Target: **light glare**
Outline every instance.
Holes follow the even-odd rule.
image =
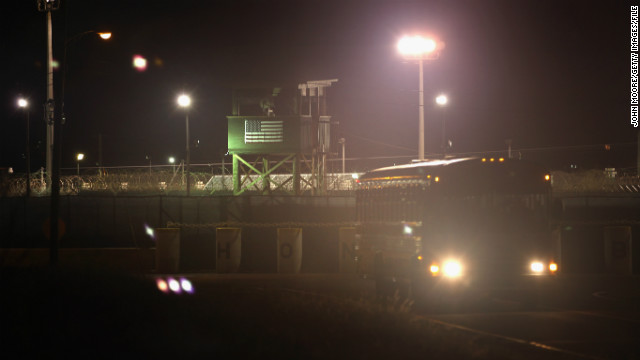
[[[176,279],[172,278],[168,278],[168,283],[169,289],[175,293],[179,293],[181,292],[181,288],[180,284]]]
[[[183,291],[190,294],[194,292],[194,289],[192,284],[189,280],[185,278],[181,278],[180,280],[180,284]]]
[[[543,271],[544,267],[544,265],[540,262],[532,262],[530,265],[531,271],[535,273],[540,273]]]
[[[111,38],[112,34],[109,32],[99,32],[98,34],[101,39],[105,40],[109,40]]]
[[[444,275],[448,277],[458,277],[460,276],[462,272],[462,268],[460,263],[459,262],[450,260],[450,261],[445,262],[443,268]]]
[[[133,67],[137,70],[141,72],[146,70],[147,64],[147,60],[143,57],[140,55],[134,55],[133,60]]]
[[[156,280],[157,288],[161,291],[165,293],[168,293],[169,289],[167,282],[163,279],[159,278],[157,279]]]
[[[182,94],[184,95],[180,95],[177,100],[179,106],[184,107],[186,107],[190,106],[191,100],[189,96]]]
[[[22,98],[18,100],[18,106],[22,108],[26,108],[28,105],[28,104],[27,100],[26,100]]]
[[[411,37],[403,37],[398,43],[398,50],[401,54],[409,56],[418,56],[431,53],[436,49],[436,43],[433,39],[424,38],[420,36],[413,36]]]

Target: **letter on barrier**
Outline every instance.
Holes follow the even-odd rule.
[[[278,273],[299,273],[301,268],[302,252],[302,228],[277,228],[277,247],[278,251],[277,262],[277,269]]]
[[[241,228],[216,228],[216,273],[234,273],[238,271],[241,259]]]
[[[179,271],[180,249],[180,229],[176,228],[158,228],[154,230],[156,237],[156,272],[161,273],[175,273]]]

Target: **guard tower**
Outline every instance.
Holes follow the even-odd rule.
[[[239,195],[247,191],[258,191],[263,194],[270,194],[274,192],[286,192],[297,195],[302,195],[302,182],[312,195],[321,195],[326,193],[325,173],[326,169],[326,158],[330,148],[330,136],[331,116],[327,115],[327,90],[337,79],[330,80],[310,81],[298,85],[297,89],[274,88],[266,89],[234,90],[232,116],[227,116],[228,124],[228,151],[233,157],[233,187],[234,195]],[[289,175],[277,182],[270,176],[275,173]],[[311,174],[303,178],[302,173]]]

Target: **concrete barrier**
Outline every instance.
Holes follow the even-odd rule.
[[[339,272],[344,273],[356,273],[357,269],[356,255],[355,250],[355,227],[340,227],[339,230]]]
[[[622,275],[632,275],[632,232],[630,226],[610,226],[608,227],[604,227],[604,237],[605,269],[607,273]]]
[[[299,273],[301,269],[302,257],[302,228],[277,228],[277,273]]]
[[[241,260],[241,228],[216,228],[216,272],[221,273],[233,273],[238,272]]]
[[[156,237],[156,272],[161,273],[175,273],[179,271],[180,267],[180,229],[176,228],[156,228],[154,230]]]

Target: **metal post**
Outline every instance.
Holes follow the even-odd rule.
[[[425,151],[425,147],[424,132],[425,131],[424,124],[424,93],[423,70],[423,60],[419,58],[419,150],[419,160],[421,161],[425,159],[424,155]]]
[[[52,171],[52,149],[53,151],[54,129],[53,125],[54,119],[54,110],[55,106],[54,104],[53,81],[53,61],[52,38],[52,18],[51,11],[47,11],[47,95],[46,118],[46,171],[48,179],[51,179]]]
[[[238,156],[237,154],[233,154],[232,160],[232,164],[233,170],[232,168],[233,186],[233,191],[234,195],[240,192],[240,173]]]
[[[27,182],[26,183],[26,197],[30,197],[31,193],[30,178],[30,125],[29,112],[25,107],[26,115],[26,178]]]
[[[301,194],[300,183],[300,164],[299,162],[300,154],[296,154],[296,155],[293,160],[293,179],[294,193],[295,195],[299,195]]]
[[[442,112],[441,117],[442,115],[442,155],[443,159],[446,158],[446,145],[447,147],[446,140],[446,134],[445,136],[446,128],[446,118],[445,109],[443,109]]]
[[[189,141],[190,143],[189,126],[189,115],[187,111],[186,116],[186,159],[187,163],[186,167],[187,167],[186,171],[187,173],[186,182],[187,196],[191,195],[190,194],[190,180],[189,182],[190,174],[190,146]]]

